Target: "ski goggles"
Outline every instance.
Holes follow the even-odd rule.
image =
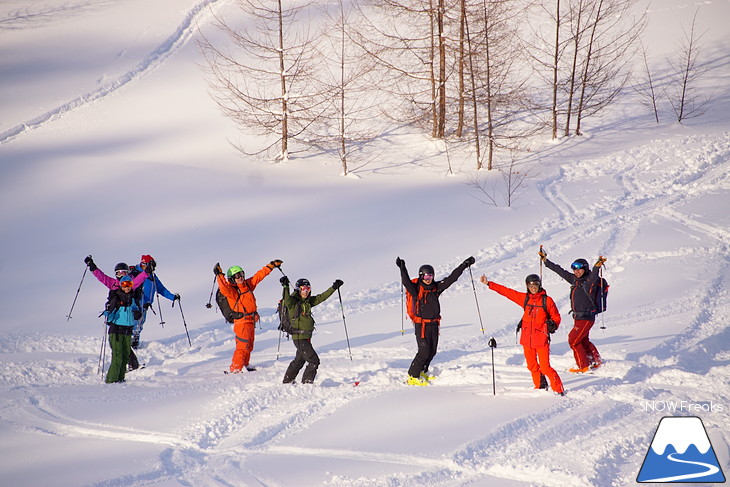
[[[240,279],[244,279],[245,277],[244,273],[243,272],[239,272],[235,274],[231,277],[233,280]]]
[[[571,264],[571,269],[576,270],[585,268],[585,264],[579,262],[575,262]]]
[[[128,273],[128,271],[126,270],[116,270],[115,273],[117,277],[122,277],[127,275]]]
[[[434,274],[427,273],[422,275],[424,280],[433,280],[434,276]]]
[[[120,284],[122,288],[130,288],[133,286],[133,282],[131,280],[129,281],[122,281]]]

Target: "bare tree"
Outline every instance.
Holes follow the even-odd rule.
[[[327,12],[329,23],[324,27],[325,34],[319,44],[320,58],[324,60],[320,75],[322,84],[322,92],[328,94],[329,100],[315,125],[318,140],[326,146],[335,146],[341,163],[343,175],[347,175],[351,169],[352,156],[358,153],[366,143],[373,140],[379,133],[375,118],[375,107],[379,98],[372,88],[377,84],[373,77],[373,65],[353,40],[353,35],[357,30],[357,22],[351,19],[351,15],[357,15],[360,10],[348,11],[343,0],[338,0],[335,12]],[[357,158],[359,164],[363,164],[369,162],[364,158]],[[332,130],[332,124],[337,128]]]
[[[679,123],[686,119],[700,116],[704,114],[712,95],[702,98],[698,97],[696,84],[708,70],[708,66],[698,63],[701,56],[701,46],[700,42],[704,34],[696,34],[696,23],[699,7],[693,17],[689,32],[683,27],[682,29],[684,36],[679,46],[675,51],[675,56],[669,59],[672,81],[670,87],[669,100]]]
[[[637,4],[636,0],[594,0],[595,2],[589,22],[580,83],[580,94],[576,111],[576,122],[575,135],[581,135],[581,122],[585,117],[596,113],[613,101],[623,88],[630,75],[629,66],[638,47],[640,36],[646,25],[646,14],[633,16],[633,7]]]
[[[314,92],[313,74],[316,69],[316,60],[309,23],[297,24],[297,17],[311,6],[306,3],[284,9],[281,0],[239,0],[239,8],[253,23],[239,26],[230,24],[226,19],[216,16],[215,24],[226,36],[233,45],[217,46],[204,36],[200,44],[212,76],[210,84],[213,97],[225,114],[248,131],[275,138],[274,142],[256,153],[280,146],[275,159],[288,160],[291,151],[290,142],[301,135],[316,118],[322,103],[321,94]],[[239,150],[246,152],[245,148],[238,146]]]
[[[636,92],[639,96],[640,103],[641,103],[651,109],[655,117],[656,122],[659,123],[658,100],[658,94],[649,64],[646,48],[642,45],[643,67],[643,74],[642,78],[635,80],[633,87]]]

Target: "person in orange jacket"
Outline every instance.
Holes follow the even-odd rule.
[[[235,347],[230,368],[231,373],[240,373],[245,366],[248,371],[255,371],[257,368],[250,366],[250,356],[254,347],[255,325],[259,318],[255,297],[253,293],[258,284],[276,268],[282,264],[283,260],[274,260],[256,272],[251,278],[246,279],[244,270],[238,265],[230,267],[225,276],[219,263],[215,265],[213,270],[216,277],[220,291],[226,298],[232,310],[241,314],[234,321]]]
[[[535,274],[531,274],[526,277],[527,293],[516,291],[489,280],[482,274],[480,281],[494,291],[506,297],[524,309],[521,324],[521,332],[520,343],[523,347],[527,368],[531,372],[535,389],[541,389],[542,375],[546,376],[553,391],[560,395],[564,394],[563,384],[557,372],[551,367],[549,358],[550,350],[550,334],[554,333],[561,321],[560,314],[553,300],[542,287],[540,277]]]

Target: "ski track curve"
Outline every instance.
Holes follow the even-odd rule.
[[[333,480],[349,486],[410,485],[446,483],[465,486],[484,475],[548,487],[631,484],[633,454],[648,442],[643,427],[647,417],[636,405],[647,398],[666,399],[682,396],[674,388],[712,390],[730,368],[721,343],[705,343],[723,329],[728,311],[727,289],[729,232],[725,228],[693,220],[677,207],[708,190],[728,190],[730,177],[722,166],[730,155],[730,136],[725,133],[714,138],[713,152],[696,154],[682,148],[701,142],[696,136],[669,143],[657,153],[657,145],[625,151],[613,157],[614,170],[595,174],[595,161],[562,166],[566,183],[609,177],[618,189],[583,208],[573,202],[555,179],[542,188],[545,198],[558,210],[558,216],[478,251],[478,266],[499,277],[528,267],[523,252],[533,252],[541,242],[549,242],[553,252],[566,252],[582,234],[586,219],[614,230],[597,232],[611,259],[620,265],[637,260],[669,261],[688,256],[720,257],[712,279],[706,279],[694,294],[678,300],[647,303],[645,308],[612,315],[609,321],[627,327],[649,316],[660,319],[693,308],[693,318],[680,334],[664,340],[649,350],[611,359],[597,374],[576,378],[566,399],[542,411],[517,418],[440,459],[345,450],[280,446],[278,441],[299,432],[353,401],[401,388],[401,371],[393,371],[392,363],[403,359],[403,348],[375,350],[364,347],[360,364],[349,364],[342,351],[322,352],[322,359],[334,364],[331,375],[345,377],[343,382],[332,381],[329,387],[309,389],[279,385],[281,367],[244,376],[238,383],[194,365],[192,352],[200,363],[200,349],[189,350],[184,336],[166,340],[146,349],[162,374],[146,370],[135,372],[144,376],[144,388],[164,387],[171,380],[163,370],[181,371],[180,364],[191,363],[183,372],[197,378],[186,381],[186,388],[206,387],[215,395],[192,423],[174,434],[78,420],[62,413],[22,386],[39,383],[32,368],[52,369],[55,359],[33,364],[8,361],[2,377],[13,387],[13,398],[3,399],[0,417],[17,427],[51,435],[149,443],[162,446],[161,465],[147,472],[105,481],[103,485],[143,485],[170,478],[185,478],[199,485],[225,482],[215,473],[251,454],[329,457],[422,466],[422,474],[406,477],[388,474],[372,479],[342,478]],[[705,245],[660,252],[627,251],[642,222],[657,216],[675,221],[707,237]],[[467,368],[475,374],[442,374],[444,385],[473,388],[470,377],[491,375],[484,342],[471,339],[445,339],[437,366],[446,372],[451,368]],[[377,289],[350,293],[345,303],[348,314],[400,305],[400,283],[391,281]],[[99,339],[72,340],[72,349],[82,355],[59,385],[97,383],[98,379],[91,371],[95,368]],[[524,370],[508,364],[516,348],[498,348],[494,357],[498,373],[511,384],[524,379]],[[556,469],[541,452],[557,446],[586,461]],[[215,347],[224,346],[229,334],[215,328],[201,331],[214,349],[206,353],[204,363],[216,359]],[[176,33],[138,73],[153,67],[189,32],[183,25]],[[20,353],[28,344],[16,337],[6,337],[0,341],[0,353]],[[324,303],[320,321],[340,318],[339,304]],[[368,388],[353,388],[349,380],[353,370],[365,373]],[[657,169],[674,157],[683,159],[685,166]],[[700,359],[708,362],[706,374],[691,373]],[[455,292],[472,293],[471,282],[454,285]],[[199,10],[215,0],[202,2],[187,17],[188,27]],[[513,337],[512,323],[498,330],[498,336]],[[54,338],[43,340],[49,352],[54,350]],[[720,399],[730,403],[730,392],[718,391]],[[730,431],[730,420],[720,419],[723,431]],[[261,320],[267,325],[274,322],[271,316]],[[535,473],[546,472],[538,484]],[[565,361],[558,355],[556,365]],[[605,439],[596,445],[595,437]]]
[[[63,104],[34,118],[21,123],[0,134],[0,145],[7,143],[20,136],[30,131],[41,127],[79,108],[107,97],[126,85],[141,78],[161,66],[168,58],[185,45],[196,31],[201,19],[207,15],[206,8],[215,3],[222,0],[201,0],[187,12],[182,22],[172,34],[161,44],[151,52],[132,69],[92,91],[82,94]]]

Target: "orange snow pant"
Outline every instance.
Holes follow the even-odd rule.
[[[230,368],[231,373],[241,371],[243,367],[249,365],[251,352],[254,348],[255,322],[249,319],[244,319],[240,320],[236,320],[234,324],[235,344],[236,346],[234,351]]]
[[[574,354],[576,362],[578,368],[584,368],[594,364],[600,364],[601,360],[600,355],[594,344],[590,342],[589,337],[590,331],[595,322],[591,320],[579,320],[575,319],[573,329],[569,332],[568,339],[568,343]]]
[[[556,371],[551,367],[549,358],[550,350],[549,346],[538,348],[531,348],[523,346],[528,370],[531,372],[532,377],[535,388],[540,388],[541,374],[548,378],[552,390],[558,393],[564,392],[562,381]]]

